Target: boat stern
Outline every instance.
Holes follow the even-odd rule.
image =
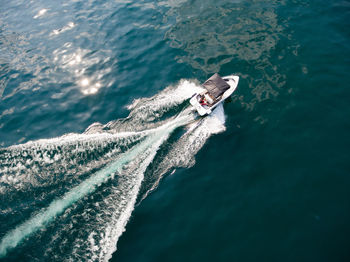
[[[203,116],[211,113],[211,109],[209,108],[204,108],[199,102],[199,97],[198,99],[199,94],[197,94],[193,96],[190,100],[190,104],[196,109],[200,116]]]

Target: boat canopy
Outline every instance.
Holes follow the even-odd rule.
[[[210,77],[207,81],[204,82],[203,86],[207,89],[211,96],[216,99],[220,97],[224,92],[230,88],[230,86],[226,81],[221,78],[219,74],[215,73],[214,75]]]

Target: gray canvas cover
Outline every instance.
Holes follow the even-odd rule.
[[[219,74],[216,73],[207,80],[203,85],[208,91],[215,99],[219,98],[224,92],[230,88],[230,86],[226,81],[221,78]]]

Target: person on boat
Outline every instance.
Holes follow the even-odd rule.
[[[201,106],[202,105],[206,105],[207,107],[208,104],[206,98],[203,96],[200,101]]]

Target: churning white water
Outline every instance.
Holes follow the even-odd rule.
[[[0,257],[5,257],[12,249],[21,248],[28,241],[43,242],[43,256],[57,258],[70,261],[81,260],[109,260],[116,249],[118,239],[123,232],[139,195],[142,200],[150,192],[155,189],[163,175],[179,167],[189,167],[194,164],[194,157],[211,135],[225,130],[223,106],[219,106],[210,116],[200,119],[184,102],[201,89],[194,82],[182,81],[176,86],[171,86],[155,96],[136,100],[128,107],[130,114],[126,119],[116,120],[104,125],[97,123],[93,124],[82,134],[70,134],[57,138],[34,141],[1,149],[0,160],[0,193],[3,198],[11,196],[10,199],[26,197],[28,205],[20,206],[23,214],[0,240]],[[14,200],[8,201],[7,208],[4,212],[7,217],[15,216],[14,205],[18,209]],[[151,172],[146,170],[157,157],[157,153],[162,147],[166,148]],[[167,145],[170,135],[180,128],[182,130],[178,138]],[[145,188],[140,192],[141,187]]]

